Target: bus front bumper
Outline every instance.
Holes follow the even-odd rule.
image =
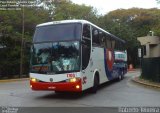
[[[30,80],[30,86],[32,90],[41,90],[56,91],[62,91],[77,92],[81,92],[82,90],[81,80],[74,82],[44,82],[34,81]]]

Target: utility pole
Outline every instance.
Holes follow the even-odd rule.
[[[23,46],[24,32],[24,4],[22,7],[22,31],[21,44],[21,49],[20,53],[21,51],[20,56],[20,73],[19,77],[20,79],[23,73]]]

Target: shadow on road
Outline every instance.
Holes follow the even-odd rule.
[[[77,99],[86,98],[88,96],[90,96],[98,94],[100,90],[102,90],[108,87],[117,83],[119,81],[115,80],[114,80],[107,82],[100,85],[96,94],[91,93],[90,89],[88,89],[82,92],[77,93],[71,92],[62,92],[56,93],[53,91],[54,92],[43,96],[35,97],[38,99],[61,99],[65,100],[63,99],[69,100],[73,99],[73,100]],[[125,77],[124,79],[126,79]]]
[[[63,99],[69,100],[73,99],[73,100],[82,98],[83,97],[87,94],[83,92],[84,93],[70,93],[68,92],[56,93],[53,91],[53,93],[50,93],[50,94],[39,97],[37,98],[42,99],[61,99],[65,100]]]

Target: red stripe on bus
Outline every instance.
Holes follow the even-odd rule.
[[[51,82],[34,82],[30,81],[30,85],[32,86],[32,90],[41,90],[56,91],[62,91],[77,92],[81,92],[82,90],[82,85],[81,80],[78,81],[73,83],[69,82],[58,83],[57,81],[57,83],[53,82],[55,83]],[[77,90],[76,86],[79,85],[79,87]]]

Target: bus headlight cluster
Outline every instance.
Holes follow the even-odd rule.
[[[39,81],[35,78],[34,78],[29,79],[33,82],[37,82]]]
[[[78,80],[75,78],[71,78],[70,77],[69,82],[76,82]]]
[[[72,82],[72,83],[76,82],[80,80],[80,78],[72,77],[74,78],[70,78],[66,81],[68,82]]]

